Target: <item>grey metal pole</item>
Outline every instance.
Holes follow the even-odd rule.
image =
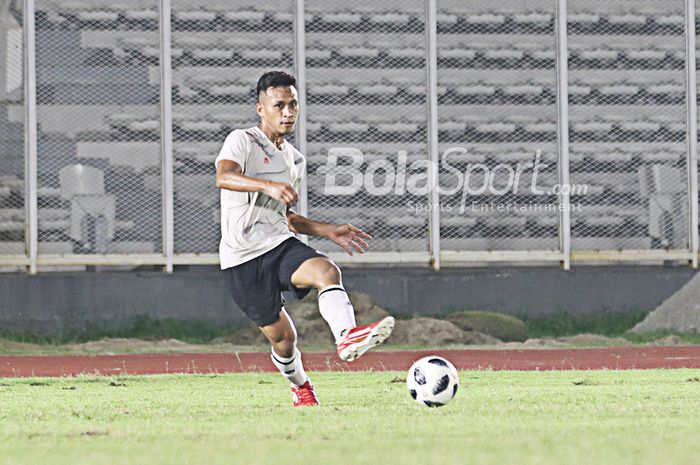
[[[430,211],[429,216],[429,240],[432,268],[439,271],[441,265],[440,248],[440,201],[438,189],[438,178],[439,174],[438,165],[439,158],[438,147],[438,103],[437,68],[437,0],[426,0],[426,13],[427,87],[428,119],[427,123],[428,149],[430,160],[428,174]]]
[[[25,173],[26,199],[25,205],[27,222],[26,233],[26,246],[30,261],[29,271],[32,275],[37,273],[38,242],[38,144],[37,121],[36,74],[36,45],[35,22],[35,0],[24,0],[23,24],[25,51],[25,77],[24,88],[25,110],[25,157],[26,169]]]
[[[556,10],[557,84],[558,124],[559,177],[559,182],[562,187],[570,185],[569,136],[568,70],[567,17],[567,0],[558,0]],[[569,270],[571,259],[571,226],[570,193],[568,188],[560,189],[559,200],[561,208],[560,213],[560,245],[563,258],[561,263],[564,270]]]
[[[161,0],[160,7],[160,41],[161,85],[161,140],[162,174],[163,242],[162,247],[166,260],[165,271],[169,273],[173,272],[174,240],[174,190],[173,167],[172,118],[172,71],[171,48],[171,0]]]
[[[686,45],[686,92],[687,124],[687,161],[689,188],[689,243],[692,255],[691,264],[693,268],[698,268],[699,235],[698,230],[698,178],[697,155],[697,124],[696,63],[695,9],[694,0],[685,0],[685,15],[686,23],[685,27]]]
[[[296,126],[296,144],[299,151],[306,156],[307,154],[307,116],[308,110],[306,106],[306,73],[305,42],[305,4],[304,0],[294,0],[294,19],[293,23],[295,52],[294,55],[295,76],[296,74],[299,102],[299,106],[301,110]],[[301,189],[299,193],[299,211],[301,215],[308,216],[308,191],[307,172],[305,172],[302,179]]]

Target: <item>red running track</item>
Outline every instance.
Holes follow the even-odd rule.
[[[414,361],[421,357],[434,354],[448,358],[458,369],[475,370],[564,370],[682,368],[700,368],[700,346],[683,346],[679,347],[632,347],[585,349],[466,350],[405,351],[397,352],[373,352],[352,363],[341,362],[334,353],[304,353],[304,362],[308,371],[364,371],[407,370]],[[11,377],[101,375],[188,373],[276,372],[267,353],[201,354],[175,354],[164,354],[69,356],[0,356],[0,377]]]

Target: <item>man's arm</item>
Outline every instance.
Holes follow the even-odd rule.
[[[216,186],[221,189],[244,192],[258,192],[266,194],[275,199],[287,205],[293,205],[298,201],[298,196],[292,185],[247,176],[243,175],[241,167],[238,163],[230,160],[220,160],[217,165],[216,180]]]
[[[365,239],[369,240],[373,237],[360,229],[348,223],[340,225],[319,222],[295,213],[288,208],[287,211],[287,216],[289,228],[293,233],[327,238],[339,245],[347,253],[352,256],[353,255],[352,248],[362,254],[369,246]]]

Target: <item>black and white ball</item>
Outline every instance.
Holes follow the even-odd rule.
[[[407,387],[411,396],[416,402],[431,407],[439,407],[444,405],[451,401],[457,392],[459,383],[458,374],[454,366],[447,359],[437,356],[429,356],[420,359],[413,364],[409,370],[407,376]]]

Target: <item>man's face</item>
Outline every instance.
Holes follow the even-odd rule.
[[[286,86],[282,87],[268,87],[265,92],[261,92],[259,96],[259,100],[256,106],[256,110],[261,119],[262,125],[270,129],[275,133],[285,135],[292,133],[297,119],[299,110],[297,89],[293,86]]]

